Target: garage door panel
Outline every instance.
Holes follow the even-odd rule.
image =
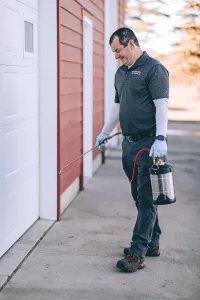
[[[38,0],[21,0],[18,2],[21,2],[29,7],[34,8],[32,9],[38,10]]]
[[[33,224],[38,217],[39,211],[39,205],[37,206],[33,204],[37,203],[39,204],[39,202],[38,196],[39,190],[38,173],[37,166],[35,166],[32,170],[30,176],[27,177],[27,180],[24,181],[23,186],[21,186],[21,203],[20,208],[21,206],[20,216],[21,220],[23,220],[21,223],[21,231],[23,232]]]
[[[1,209],[0,213],[1,223],[1,237],[3,241],[3,252],[11,246],[16,240],[19,237],[18,232],[18,216],[20,193],[20,175],[19,148],[19,129],[17,124],[10,124],[1,127],[0,130],[1,150],[1,154],[4,159],[1,162],[0,176],[1,180],[0,197]]]
[[[19,79],[18,68],[16,67],[10,67],[0,66],[0,105],[1,109],[0,116],[0,126],[8,124],[14,122],[19,121],[19,100],[18,85]]]
[[[2,237],[3,241],[3,246],[0,250],[1,254],[5,253],[5,251],[11,247],[20,236],[19,237],[19,232],[17,224],[18,224],[18,215],[17,211],[18,207],[16,206],[16,202],[15,200],[17,196],[18,198],[19,193],[19,189],[18,189],[9,194],[5,199],[4,197],[4,204],[3,208],[5,212],[2,217],[3,231]]]
[[[17,240],[39,217],[39,79],[38,56],[38,12],[36,9],[38,6],[38,1],[32,0],[23,1],[7,0],[0,0],[0,104],[0,210],[0,258]],[[33,28],[34,34],[32,39],[32,30]],[[24,38],[27,34],[27,40]],[[25,24],[28,25],[25,29]]]
[[[11,66],[9,65],[22,66],[29,66],[33,67],[38,66],[38,11],[28,6],[21,2],[17,1],[12,1],[0,0],[0,40],[4,42],[0,44],[0,65],[4,65]],[[30,53],[26,51],[25,46],[26,37],[30,42],[30,31],[27,32],[26,29],[25,22],[32,24],[33,38],[33,43],[34,49]],[[34,5],[35,7],[38,5]]]
[[[20,46],[19,50],[20,52],[20,57],[19,64],[20,66],[33,67],[38,67],[38,12],[20,2],[18,2],[18,8],[20,19],[20,26],[21,30],[19,34]]]
[[[19,0],[3,0],[4,4],[6,7],[16,11],[17,9],[17,1]]]
[[[11,119],[12,118],[19,114],[18,107],[18,80],[19,74],[16,72],[7,72],[5,71],[3,77],[4,75],[4,93],[3,97],[4,103],[3,102],[4,119],[9,118]],[[6,123],[5,121],[4,125]]]
[[[19,48],[20,43],[19,39],[20,25],[20,17],[17,11],[17,1],[7,1],[3,0],[5,1],[0,1],[1,2],[0,11],[1,9],[0,16],[0,37],[3,38],[3,43],[0,43],[0,64],[9,65],[17,65],[19,58]]]
[[[23,119],[38,118],[39,105],[38,100],[39,95],[38,80],[38,69],[33,68],[27,69],[22,68],[20,71],[19,86],[19,96],[21,100],[20,103],[20,114],[22,118]]]
[[[2,127],[1,128],[2,151],[3,159],[0,172],[2,173],[3,187],[3,195],[5,196],[11,192],[12,191],[16,189],[19,184],[19,179],[20,173],[19,175],[20,163],[20,157],[19,136],[20,132],[18,123],[14,123],[12,124],[6,125]]]
[[[39,148],[38,129],[37,124],[38,124],[37,120],[31,121],[33,122],[23,122],[21,127],[20,136],[20,149],[21,149],[20,153],[21,159],[20,158],[21,163],[22,175],[22,181],[23,181],[30,177],[32,173],[32,168],[36,168],[35,167],[36,164],[38,167],[39,159]]]
[[[3,108],[2,111],[3,115],[2,116],[2,122],[1,124],[3,125],[18,121],[19,119],[19,102],[18,83],[19,79],[18,68],[14,67],[5,67],[3,71],[2,72],[2,97],[1,101],[3,102],[1,107]]]
[[[6,244],[7,244],[14,240],[12,240],[17,234],[17,228],[18,214],[16,213],[18,209],[17,205],[16,204],[16,198],[19,198],[19,192],[20,192],[19,188],[10,193],[5,197],[4,198],[4,208],[5,214],[3,215],[4,221],[4,225],[5,227],[3,232],[4,232],[3,238]]]

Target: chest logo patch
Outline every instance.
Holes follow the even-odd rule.
[[[136,75],[141,75],[141,71],[135,71],[137,70],[133,71],[130,73]]]

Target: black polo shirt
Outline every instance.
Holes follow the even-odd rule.
[[[143,134],[156,130],[156,120],[155,116],[156,112],[155,106],[153,100],[169,97],[169,74],[167,69],[158,61],[150,56],[144,51],[142,55],[137,60],[134,65],[129,68],[123,65],[117,71],[115,77],[115,90],[116,88],[115,102],[120,104],[119,120],[121,129],[124,136]]]

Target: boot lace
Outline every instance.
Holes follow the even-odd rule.
[[[138,260],[138,256],[137,258],[134,254],[128,254],[125,259],[127,261],[130,263],[138,262],[139,258]]]

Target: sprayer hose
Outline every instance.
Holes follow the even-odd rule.
[[[143,148],[137,153],[134,163],[133,171],[131,180],[130,178],[129,181],[131,183],[132,183],[136,174],[136,170],[137,164],[138,159],[142,152],[146,151],[150,152],[150,149],[146,148]]]

